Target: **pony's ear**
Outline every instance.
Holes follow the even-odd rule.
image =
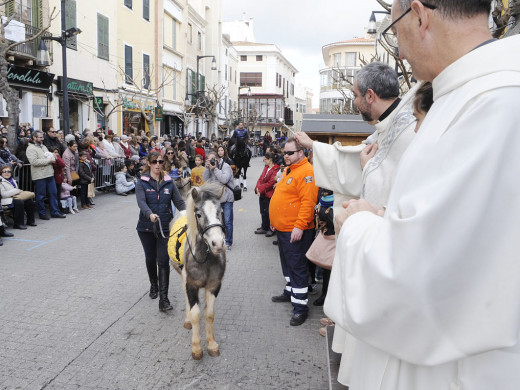
[[[191,191],[192,198],[196,201],[199,197],[199,194],[196,188],[193,188]]]

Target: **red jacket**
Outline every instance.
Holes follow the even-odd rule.
[[[269,198],[271,198],[274,192],[274,186],[276,183],[276,175],[280,168],[277,164],[274,164],[272,168],[268,170],[268,166],[266,165],[260,177],[257,182],[255,189],[255,193],[258,192],[262,196]]]
[[[56,160],[53,164],[54,172],[54,176],[56,184],[59,185],[63,183],[65,181],[63,169],[65,167],[65,163],[63,159],[62,158],[58,156]]]

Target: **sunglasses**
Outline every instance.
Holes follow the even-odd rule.
[[[284,151],[283,154],[286,155],[292,156],[293,154],[299,151],[300,150],[297,150],[293,151]]]
[[[164,164],[164,160],[152,160],[150,163],[153,165],[157,164],[162,165]]]
[[[11,171],[9,170],[3,170],[2,173],[11,173]]]
[[[173,155],[175,153],[173,152],[168,152],[165,154],[169,155]]]
[[[48,131],[48,133],[57,133],[57,131]]]

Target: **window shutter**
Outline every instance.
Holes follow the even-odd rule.
[[[66,30],[76,26],[76,0],[66,0],[66,7],[65,28]],[[74,49],[72,50],[77,50],[77,36],[75,36],[67,39],[67,48]]]
[[[144,19],[149,21],[150,17],[150,4],[149,0],[143,0],[143,17]]]
[[[43,14],[43,11],[42,0],[33,0],[32,3],[32,16],[33,24],[31,24],[35,27],[40,28],[42,27]]]
[[[8,17],[16,13],[15,5],[15,0],[12,0],[5,4],[6,16]]]
[[[133,48],[130,46],[125,45],[125,75],[128,77],[125,77],[125,82],[129,84],[132,84],[133,76],[133,71],[132,54]]]
[[[143,88],[148,89],[150,86],[150,59],[149,55],[145,54],[143,54]]]
[[[100,14],[97,14],[98,32],[98,57],[109,61],[109,40],[108,36],[109,32],[108,25],[109,27],[109,22],[108,18]]]

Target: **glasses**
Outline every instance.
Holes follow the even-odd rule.
[[[381,35],[387,45],[391,48],[398,54],[398,41],[396,36],[393,31],[394,26],[405,16],[412,10],[410,6],[402,15],[393,22],[383,31]],[[424,7],[434,10],[438,7],[426,3],[422,3]]]
[[[57,133],[57,131],[48,131],[48,133]]]
[[[11,171],[9,170],[4,170],[0,173],[9,173],[10,175]]]
[[[162,165],[164,164],[164,160],[152,160],[150,163],[153,165],[157,164]]]
[[[175,153],[173,152],[168,152],[165,154],[169,155],[173,155]]]
[[[294,151],[284,151],[283,154],[286,155],[292,156],[295,153],[301,150],[296,150]]]

